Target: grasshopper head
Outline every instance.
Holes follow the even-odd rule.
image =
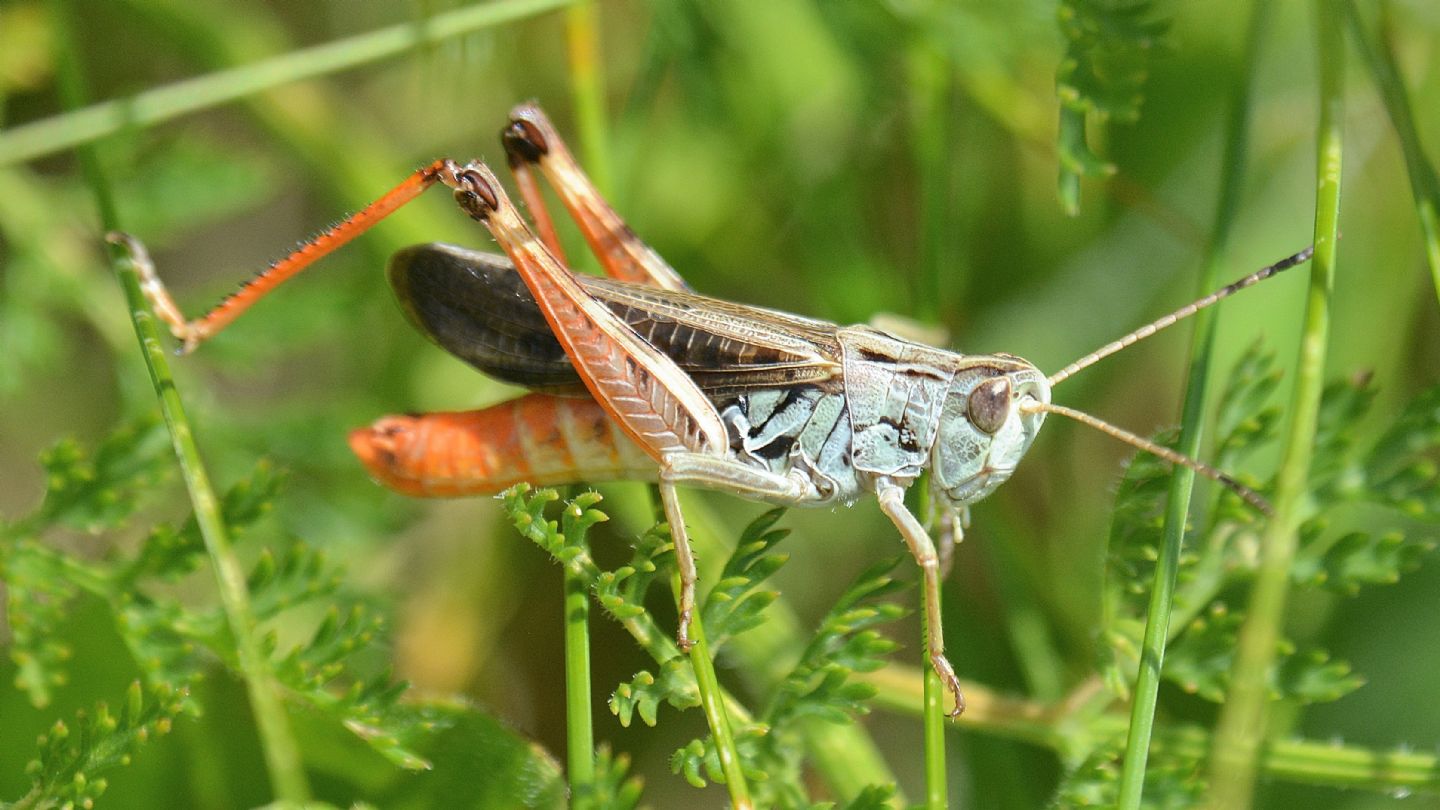
[[[959,507],[982,499],[1007,479],[1030,446],[1044,420],[1045,413],[1022,409],[1019,405],[1028,400],[1049,403],[1050,387],[1044,374],[1027,361],[1008,354],[967,358],[967,364],[953,378],[942,407],[937,438],[932,448],[931,467],[935,490]]]

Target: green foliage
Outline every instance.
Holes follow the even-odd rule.
[[[73,724],[58,720],[38,740],[39,754],[26,768],[32,782],[31,790],[14,807],[90,807],[106,791],[109,782],[99,774],[127,764],[138,747],[153,736],[167,734],[171,729],[172,721],[184,711],[187,702],[183,693],[161,686],[145,691],[137,681],[126,690],[125,703],[117,715],[103,702],[90,712],[78,712]]]
[[[801,776],[803,753],[799,726],[814,719],[843,724],[866,711],[876,689],[853,680],[854,673],[876,671],[897,646],[876,629],[904,615],[906,609],[885,600],[905,586],[889,576],[900,560],[892,559],[866,569],[830,609],[793,667],[777,685],[760,713],[751,721],[731,715],[741,767],[760,806],[811,807]],[[586,542],[586,529],[605,518],[590,508],[599,498],[588,492],[565,504],[563,515],[590,517],[567,519],[564,526],[546,517],[546,509],[559,498],[555,492],[521,484],[500,495],[515,529],[559,561],[576,564],[599,604],[657,658],[658,670],[644,670],[615,688],[608,705],[624,727],[637,716],[648,726],[656,725],[662,703],[682,711],[700,706],[701,697],[690,661],[669,644],[654,644],[655,628],[643,611],[648,589],[675,564],[663,524],[637,537],[630,562],[610,572],[596,568]],[[778,594],[762,586],[789,558],[773,549],[789,532],[775,527],[785,510],[774,509],[756,518],[741,533],[718,581],[710,588],[700,608],[705,630],[715,647],[763,623]],[[671,756],[671,769],[697,787],[725,779],[713,737],[691,741]],[[855,807],[877,806],[894,791],[891,786],[872,786],[855,799]]]
[[[602,808],[606,810],[630,810],[639,806],[643,784],[641,778],[627,776],[630,766],[630,757],[623,753],[615,754],[608,745],[601,744],[596,751],[596,779],[588,791],[576,790],[572,792],[572,806]]]
[[[645,669],[639,672],[629,681],[620,683],[609,698],[610,711],[619,719],[622,726],[628,727],[637,713],[645,724],[652,727],[656,725],[659,705],[666,703],[679,710],[700,706],[700,698],[689,661],[678,655],[659,664],[658,676]]]
[[[906,609],[885,599],[906,586],[890,578],[899,558],[877,563],[863,572],[827,613],[795,665],[777,685],[757,719],[737,730],[737,744],[747,776],[752,778],[757,800],[764,806],[808,807],[801,771],[804,748],[799,734],[802,724],[812,719],[843,724],[868,711],[868,701],[876,694],[873,686],[852,680],[854,673],[875,671],[898,646],[875,629],[905,615]],[[745,530],[726,571],[747,568],[768,577],[784,562],[779,555],[769,555],[777,563],[764,564],[754,555],[783,538],[784,533],[770,528],[780,514],[774,511],[761,516]],[[712,738],[694,740],[671,757],[671,768],[697,786],[719,778],[719,759]],[[726,598],[737,592],[755,592],[760,582],[739,574]]]
[[[563,532],[560,523],[547,519],[544,513],[549,504],[559,499],[558,493],[551,489],[541,489],[526,497],[531,489],[528,484],[519,484],[502,494],[511,521],[523,537],[532,541],[563,565],[574,567],[592,575],[599,573],[590,557],[585,535],[591,526],[609,519],[603,513],[590,508],[601,499],[599,493],[589,492],[583,493],[567,503],[563,511]]]
[[[596,583],[596,597],[602,607],[622,622],[645,614],[644,599],[655,577],[666,563],[664,559],[673,550],[668,533],[659,525],[642,534],[633,544],[633,556],[630,562],[612,571],[601,571]]]
[[[96,431],[149,397],[114,281],[101,273],[99,227],[69,151],[99,117],[56,114],[54,8],[71,7],[95,99],[115,99],[100,150],[125,227],[149,241],[183,308],[193,315],[252,269],[437,155],[496,157],[493,131],[515,100],[538,96],[587,163],[601,153],[614,207],[701,292],[852,324],[881,309],[933,316],[969,349],[1014,351],[1049,368],[1154,312],[1141,309],[1190,285],[1179,277],[1211,235],[1195,229],[1218,171],[1240,188],[1311,188],[1311,125],[1295,112],[1317,54],[1306,37],[1313,6],[1276,4],[1271,28],[1254,37],[1260,73],[1238,55],[1241,16],[1229,5],[1100,0],[1005,3],[604,4],[596,76],[558,46],[561,14],[488,32],[425,24],[398,4],[357,0],[338,16],[319,7],[181,0],[0,2],[0,444],[0,509],[35,500],[35,449],[62,433]],[[441,193],[424,199],[341,251],[176,369],[209,465],[229,482],[266,454],[295,469],[276,522],[323,543],[326,554],[257,525],[239,550],[290,705],[316,722],[399,743],[435,768],[401,775],[349,734],[337,748],[303,735],[320,805],[402,807],[563,805],[561,768],[538,746],[469,706],[445,706],[436,728],[386,715],[385,657],[407,667],[437,646],[464,688],[493,698],[553,739],[565,706],[553,693],[555,654],[516,649],[515,639],[548,639],[554,617],[502,547],[512,536],[479,505],[422,508],[376,490],[345,453],[342,432],[386,410],[465,407],[496,395],[405,331],[378,278],[388,252],[424,240],[489,244]],[[1435,322],[1416,283],[1416,212],[1429,265],[1437,266],[1432,181],[1405,195],[1402,162],[1418,177],[1434,174],[1405,102],[1437,97],[1436,72],[1399,72],[1395,55],[1425,51],[1440,20],[1422,3],[1375,8],[1340,2],[1392,116],[1351,116],[1346,127],[1378,157],[1346,178],[1350,194],[1333,333],[1347,363],[1373,368],[1381,395],[1340,382],[1327,398],[1324,428],[1293,582],[1306,615],[1288,628],[1273,689],[1291,705],[1341,694],[1359,678],[1338,659],[1364,639],[1367,690],[1324,710],[1326,740],[1285,759],[1290,739],[1275,740],[1259,805],[1327,804],[1315,784],[1434,790],[1434,756],[1327,742],[1361,733],[1422,742],[1436,715],[1413,676],[1437,665],[1425,636],[1436,508],[1434,388],[1395,421],[1391,409],[1434,381]],[[1009,484],[976,508],[972,550],[1005,547],[1004,575],[980,565],[956,570],[963,599],[946,598],[948,639],[979,707],[998,692],[1017,696],[963,731],[964,791],[977,802],[1024,804],[1066,773],[1058,804],[1111,804],[1118,700],[1133,672],[1167,469],[1137,458],[1118,498],[1102,625],[1114,692],[1095,689],[1095,597],[1111,512],[1094,504],[1110,472],[1049,426]],[[157,466],[128,483],[92,454],[56,449],[55,523],[35,512],[0,529],[15,707],[6,709],[2,751],[16,779],[41,721],[69,716],[137,679],[143,690],[205,678],[228,684],[235,643],[213,600],[202,536],[180,510],[162,434],[151,425],[148,450],[116,461]],[[1216,694],[1235,617],[1244,615],[1260,519],[1230,495],[1203,490],[1192,517],[1167,673],[1178,687]],[[617,568],[604,553],[593,593],[657,664],[642,664],[627,643],[596,648],[597,672],[638,674],[611,699],[621,720],[659,721],[662,703],[692,707],[700,694],[673,642],[668,535],[650,529]],[[735,711],[758,726],[786,687],[748,655],[751,646],[802,656],[804,634],[754,641],[826,608],[807,587],[762,607],[774,585],[750,565],[719,613],[760,626],[723,638],[727,678],[761,699]],[[1270,399],[1282,369],[1255,352],[1249,383],[1232,382],[1205,461],[1263,479],[1284,414]],[[1193,765],[1208,738],[1206,698],[1173,701],[1162,691],[1145,800],[1152,806],[1193,806],[1202,782]],[[1180,340],[1151,342],[1143,398],[1132,375],[1098,370],[1059,398],[1133,427],[1167,420]],[[839,531],[825,513],[792,514],[794,567],[825,574],[830,560],[870,560],[894,535],[861,503]],[[219,771],[232,787],[264,784],[248,726],[219,757],[176,745],[139,750],[174,771],[135,804],[162,805]],[[1308,224],[1305,200],[1272,193],[1232,195],[1223,256],[1271,256]],[[669,736],[629,733],[626,752],[599,766],[600,805],[634,806],[639,787],[621,773],[664,774]],[[1247,105],[1261,151],[1246,171],[1240,150],[1216,160],[1229,80],[1254,87]],[[397,21],[433,39],[381,64],[351,37]],[[1223,321],[1217,358],[1287,325],[1284,307]],[[897,662],[876,676],[879,705],[903,715],[916,711],[918,671]],[[1090,217],[1055,221],[1055,158],[1065,207],[1078,209],[1080,178],[1120,173]],[[404,615],[433,593],[448,610],[444,625],[402,622],[391,649],[379,618],[402,599]],[[200,687],[172,698],[208,714],[194,725],[201,737],[244,713],[213,711]],[[915,734],[874,741],[896,768],[917,756]],[[821,718],[865,705],[839,691],[807,705]],[[835,785],[818,745],[805,780]],[[598,111],[610,137],[594,139],[576,108]],[[899,803],[877,786],[839,803]],[[724,545],[745,522],[727,515],[710,535]],[[771,766],[765,797],[788,788],[784,767]],[[792,685],[802,695],[828,681],[817,670]],[[28,165],[13,158],[26,138],[43,158]],[[749,761],[768,755],[751,734],[740,736]],[[858,723],[823,728],[868,742]],[[560,547],[566,566],[588,564],[586,554]],[[837,761],[859,770],[866,759],[846,748]],[[263,786],[234,800],[262,804]],[[311,707],[329,697],[356,710]],[[90,474],[113,494],[87,493]],[[303,47],[324,44],[323,64]]]
[[[1392,583],[1421,563],[1440,535],[1440,514],[1423,505],[1437,482],[1433,457],[1440,444],[1440,388],[1423,393],[1378,440],[1365,442],[1366,417],[1376,398],[1367,378],[1360,377],[1329,384],[1322,402],[1309,484],[1311,492],[1292,578],[1297,589],[1351,596],[1367,585]],[[1225,700],[1244,612],[1235,606],[1233,586],[1246,582],[1258,566],[1254,550],[1257,516],[1226,490],[1187,527],[1186,550],[1181,559],[1170,642],[1162,677],[1215,704]],[[1161,525],[1168,473],[1163,464],[1143,455],[1132,460],[1118,491],[1108,562],[1107,620],[1103,633],[1108,683],[1122,695],[1138,664],[1137,653]],[[1220,398],[1216,440],[1222,464],[1231,469],[1275,439],[1279,412],[1272,399],[1281,382],[1273,354],[1257,343],[1238,361]],[[1326,650],[1280,639],[1270,682],[1271,699],[1303,704],[1336,701],[1365,683],[1347,662],[1335,660]],[[1079,769],[1061,790],[1069,802],[1104,804],[1111,788],[1104,785],[1115,764],[1110,754],[1098,753],[1092,767]],[[1166,766],[1152,764],[1147,771],[1146,801],[1174,793],[1174,801],[1157,799],[1154,806],[1184,806],[1195,785],[1166,778]],[[1399,520],[1404,528],[1373,529]]]
[[[1062,0],[1058,9],[1059,26],[1067,47],[1058,70],[1056,88],[1061,106],[1060,136],[1058,140],[1062,203],[1071,214],[1078,212],[1078,194],[1074,184],[1080,177],[1112,175],[1116,167],[1096,154],[1086,136],[1087,121],[1100,126],[1110,121],[1131,122],[1138,117],[1151,62],[1162,43],[1169,21],[1154,19],[1155,4],[1149,0]]]
[[[849,680],[850,673],[877,671],[898,645],[878,632],[880,626],[896,621],[907,613],[907,609],[892,601],[881,601],[905,588],[906,584],[892,578],[891,574],[904,558],[898,557],[879,562],[862,572],[825,616],[794,669],[782,680],[764,715],[771,727],[782,728],[800,717],[813,716],[835,723],[845,722],[855,715],[868,711],[866,701],[875,694],[873,687]]]
[[[1117,737],[1096,748],[1092,754],[1066,775],[1050,805],[1056,809],[1080,807],[1111,808],[1117,806],[1120,774],[1120,757],[1123,751],[1124,739]],[[1148,810],[1184,810],[1201,805],[1204,799],[1205,784],[1202,763],[1195,760],[1170,756],[1161,751],[1153,753],[1147,765],[1145,789],[1142,806]]]
[[[46,473],[46,494],[40,511],[25,528],[32,530],[43,527],[63,526],[94,533],[120,526],[142,502],[141,494],[156,485],[169,470],[167,435],[158,418],[152,416],[116,432],[107,438],[91,457],[73,440],[62,440],[43,455],[41,461]]]
[[[16,683],[38,708],[47,705],[67,678],[65,667],[73,655],[62,627],[73,604],[82,594],[105,603],[145,685],[132,687],[123,712],[113,716],[103,705],[71,729],[61,722],[43,739],[28,801],[85,801],[105,789],[97,773],[125,761],[133,749],[182,711],[195,714],[202,710],[190,688],[218,666],[238,667],[235,650],[221,607],[179,599],[170,588],[204,561],[204,546],[193,516],[179,528],[160,524],[147,533],[133,554],[114,548],[98,561],[93,553],[66,552],[40,538],[58,528],[77,527],[92,533],[115,528],[144,505],[161,477],[166,448],[154,417],[116,431],[91,454],[67,441],[44,454],[49,490],[38,512],[7,528],[0,551],[9,602],[11,656],[17,666]],[[364,678],[356,675],[353,656],[374,646],[384,624],[374,610],[342,594],[343,573],[327,564],[322,552],[296,540],[283,555],[262,547],[246,581],[257,621],[286,620],[293,611],[323,602],[330,606],[307,640],[277,654],[273,635],[268,643],[275,675],[291,701],[306,706],[350,731],[400,768],[419,769],[429,766],[418,747],[450,721],[448,713],[405,698],[405,684],[392,682],[384,671]],[[247,479],[230,488],[221,500],[221,513],[232,536],[239,536],[267,512],[283,478],[262,462]]]
[[[784,513],[784,509],[773,509],[758,518],[744,530],[718,581],[711,586],[702,610],[702,618],[713,649],[718,650],[727,639],[755,627],[764,620],[762,613],[779,595],[777,591],[759,588],[761,584],[787,563],[788,555],[769,553],[771,548],[789,534],[789,530],[771,530]]]

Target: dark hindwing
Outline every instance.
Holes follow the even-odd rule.
[[[582,286],[651,344],[669,356],[711,399],[722,399],[751,390],[803,384],[838,389],[841,375],[840,348],[835,324],[701,296],[581,275]],[[437,243],[408,247],[391,258],[387,274],[409,320],[433,342],[491,377],[534,389],[583,392],[581,380],[522,279],[505,257]]]

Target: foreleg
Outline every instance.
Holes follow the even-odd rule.
[[[923,598],[926,614],[926,637],[930,664],[953,695],[957,704],[949,716],[957,716],[964,711],[964,700],[959,681],[950,662],[945,657],[941,619],[939,561],[933,542],[921,524],[904,505],[904,488],[883,479],[877,490],[878,499],[882,510],[898,529],[922,571]]]

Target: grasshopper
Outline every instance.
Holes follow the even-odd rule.
[[[493,493],[523,479],[541,485],[584,480],[655,480],[672,537],[681,580],[677,640],[689,650],[697,573],[675,488],[692,485],[786,506],[848,505],[872,493],[922,569],[928,660],[955,698],[954,716],[965,707],[958,679],[945,654],[938,597],[942,572],[968,521],[968,508],[1008,480],[1050,413],[1071,417],[1223,483],[1262,511],[1269,511],[1262,497],[1219,471],[1077,411],[1050,402],[1053,388],[1075,372],[1235,292],[1308,259],[1309,249],[1249,276],[1125,336],[1048,376],[1026,360],[1009,354],[965,355],[905,340],[869,326],[847,326],[696,295],[658,254],[642,242],[598,193],[543,112],[534,103],[516,107],[501,136],[516,183],[536,222],[532,231],[487,165],[439,160],[419,170],[375,202],[271,266],[199,319],[189,320],[178,310],[139,241],[119,233],[111,237],[128,246],[150,303],[188,353],[277,286],[436,184],[450,188],[460,209],[489,230],[505,257],[437,243],[413,246],[391,258],[387,276],[408,319],[432,341],[488,375],[535,389],[528,395],[484,410],[384,418],[348,437],[352,448],[376,481],[405,494],[430,497]],[[537,169],[554,187],[609,278],[578,275],[569,270],[534,173]],[[930,502],[938,507],[939,544],[904,503],[905,492],[929,469]]]

